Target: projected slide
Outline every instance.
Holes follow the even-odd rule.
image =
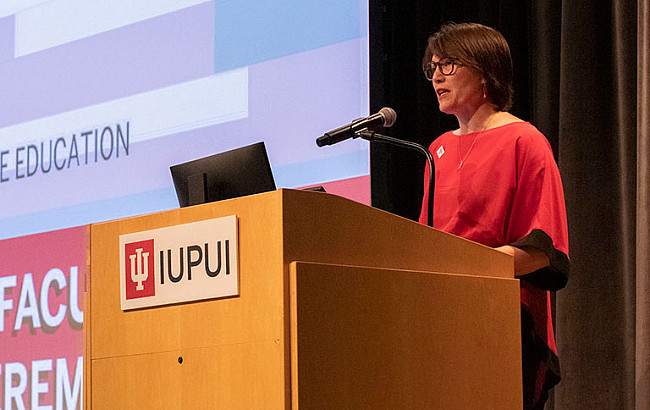
[[[368,175],[368,149],[366,141],[347,141],[332,147],[318,148],[313,141],[324,132],[368,114],[367,2],[356,0],[315,1],[311,0],[155,0],[134,2],[125,0],[4,0],[0,6],[0,152],[0,239],[25,235],[178,207],[168,166],[260,141],[265,141],[278,187],[298,187]]]
[[[83,376],[83,351],[82,324],[84,319],[83,293],[86,275],[86,248],[88,237],[86,227],[78,227],[58,231],[0,241],[0,255],[4,255],[0,269],[0,371],[0,409],[73,409],[82,408]]]

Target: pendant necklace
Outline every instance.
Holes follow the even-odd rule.
[[[469,149],[463,158],[462,156],[461,158],[460,147],[460,135],[457,140],[458,144],[458,153],[460,161],[459,165],[457,169],[460,170],[464,164],[466,160],[470,154],[479,136],[486,130],[490,123],[492,119],[492,117],[490,117],[483,128],[474,139]]]

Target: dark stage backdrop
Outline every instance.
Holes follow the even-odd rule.
[[[572,269],[568,286],[556,295],[556,332],[563,379],[548,404],[546,409],[650,409],[650,217],[650,57],[649,0],[479,0],[451,0],[427,1],[371,0],[370,22],[371,44],[371,113],[386,105],[398,111],[397,124],[386,133],[392,136],[428,145],[436,136],[456,126],[455,120],[439,113],[431,84],[425,80],[420,68],[427,37],[445,22],[478,22],[498,28],[509,41],[514,59],[516,98],[512,113],[535,124],[551,142],[563,178],[569,222]],[[424,160],[399,148],[375,143],[371,147],[372,205],[412,219],[418,218],[422,193]]]

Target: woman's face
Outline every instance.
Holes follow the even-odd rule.
[[[472,68],[456,62],[454,69],[450,75],[443,75],[438,67],[433,73],[432,83],[439,103],[440,111],[449,114],[454,115],[460,119],[469,119],[480,106],[486,102],[484,95],[484,80],[480,73]],[[437,64],[441,59],[434,55],[431,60]]]

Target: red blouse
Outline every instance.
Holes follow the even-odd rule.
[[[549,290],[558,290],[566,285],[570,264],[568,257],[568,232],[563,190],[558,168],[547,140],[534,126],[526,122],[517,122],[479,132],[456,136],[451,130],[437,138],[429,148],[434,157],[435,171],[434,212],[433,222],[435,228],[493,247],[508,245],[520,247],[532,246],[548,254],[551,266],[521,277],[521,292],[522,308],[532,315],[535,338],[546,352],[537,352],[542,358],[537,378],[536,401],[560,379],[551,315]],[[420,223],[427,224],[428,182],[425,182],[425,190],[420,218]],[[429,167],[425,171],[425,181],[428,181]]]

